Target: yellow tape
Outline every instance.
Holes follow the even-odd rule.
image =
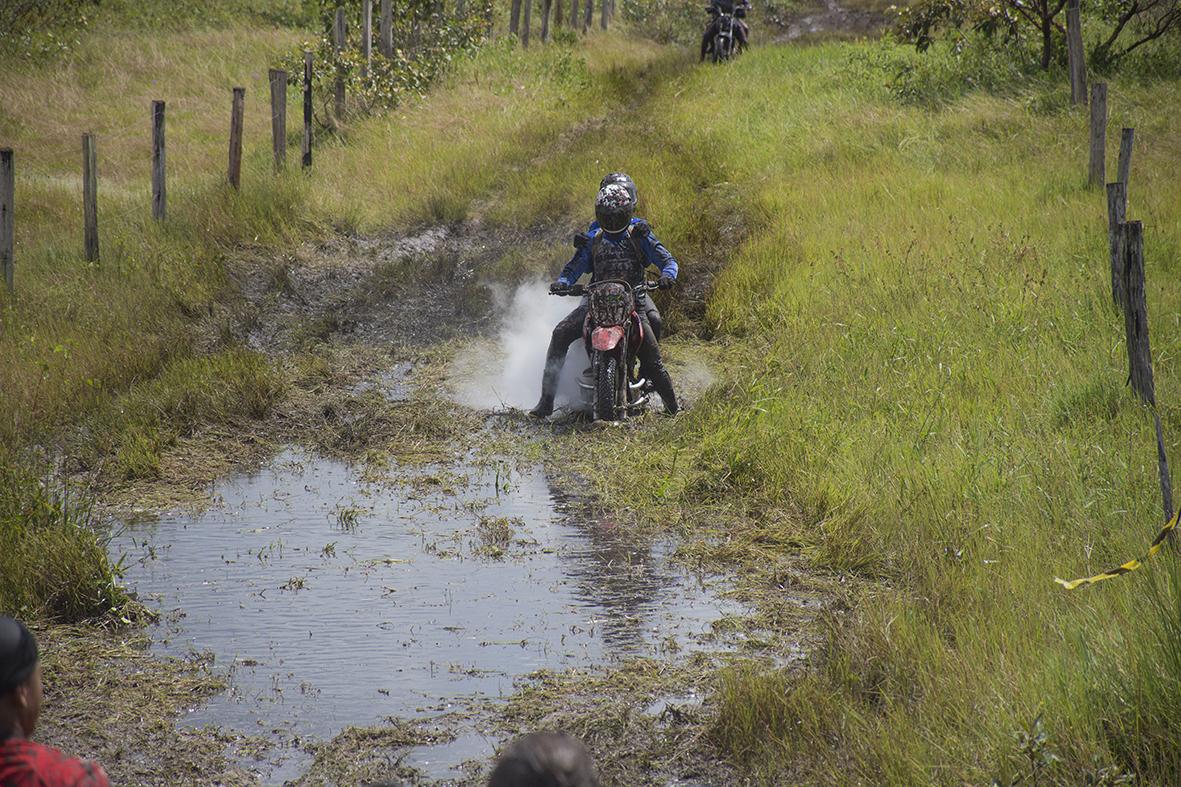
[[[1055,577],[1055,581],[1068,590],[1072,590],[1080,586],[1093,584],[1129,573],[1141,567],[1144,561],[1156,555],[1163,546],[1165,540],[1178,524],[1178,520],[1181,515],[1180,509],[1164,526],[1151,544],[1146,555],[1140,558],[1131,560],[1112,570],[1094,576],[1068,581]]]

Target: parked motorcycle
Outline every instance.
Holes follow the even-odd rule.
[[[633,287],[627,281],[610,279],[595,282],[586,286],[576,285],[554,294],[566,296],[588,296],[589,306],[583,333],[589,364],[587,371],[579,378],[579,385],[596,421],[618,421],[625,417],[639,414],[647,407],[653,387],[651,383],[639,376],[637,353],[643,338],[643,327],[635,308],[638,296],[656,289],[656,284],[642,283]]]

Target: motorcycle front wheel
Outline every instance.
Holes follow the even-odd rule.
[[[619,389],[620,370],[619,359],[615,353],[601,355],[596,366],[595,397],[595,416],[597,420],[610,421],[618,421],[619,413],[617,405],[617,393]]]

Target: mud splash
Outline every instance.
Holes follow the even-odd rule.
[[[267,782],[295,777],[308,766],[307,742],[330,738],[346,726],[376,724],[387,718],[426,719],[454,713],[513,693],[515,680],[536,670],[607,666],[637,654],[675,659],[706,647],[717,648],[710,624],[742,609],[720,597],[713,581],[685,573],[670,561],[670,544],[636,539],[613,521],[587,518],[580,502],[555,491],[539,468],[513,469],[506,463],[413,469],[351,466],[290,449],[261,472],[233,477],[215,486],[214,503],[206,512],[126,525],[112,542],[112,553],[128,555],[126,582],[164,613],[152,637],[166,653],[210,652],[230,679],[230,691],[189,712],[185,724],[211,724],[271,738],[275,748],[252,765]],[[440,780],[464,759],[487,757],[493,742],[469,730],[444,746],[415,750],[408,762]]]

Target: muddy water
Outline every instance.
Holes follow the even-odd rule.
[[[230,690],[190,712],[189,723],[217,725],[283,742],[262,773],[268,783],[297,774],[308,763],[299,743],[330,738],[345,726],[376,724],[388,717],[437,716],[512,693],[514,680],[537,669],[600,665],[635,654],[687,653],[710,644],[711,621],[741,610],[719,598],[710,582],[684,573],[670,562],[668,545],[637,540],[611,521],[588,520],[535,469],[515,471],[501,465],[383,471],[380,476],[292,449],[261,472],[230,478],[216,486],[213,505],[201,514],[164,517],[150,523],[128,524],[112,544],[114,554],[127,553],[127,583],[164,613],[155,635],[168,653],[210,652],[230,677]],[[446,748],[416,751],[409,760],[437,779],[464,759],[487,757],[494,743],[468,731]]]

